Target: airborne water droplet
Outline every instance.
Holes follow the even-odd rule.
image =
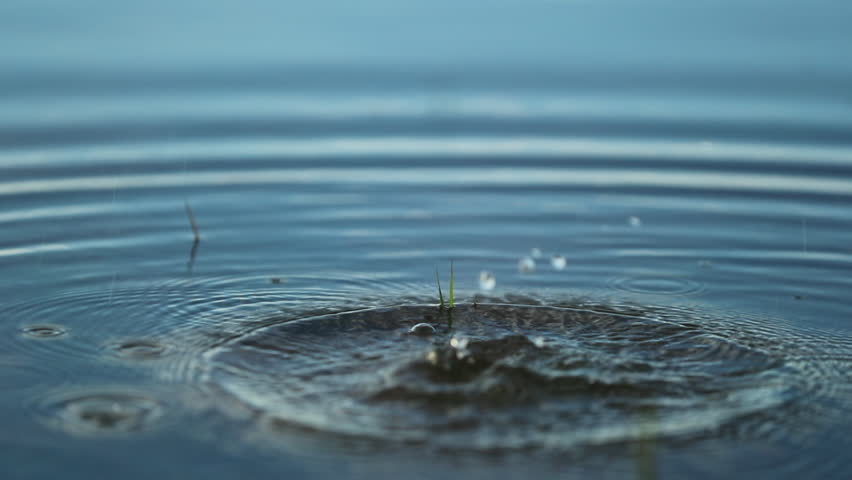
[[[519,260],[518,265],[518,269],[520,273],[530,273],[535,271],[536,265],[535,260],[530,257],[524,257]]]
[[[554,255],[551,260],[551,263],[554,269],[558,270],[562,270],[567,266],[567,261],[565,257],[561,255]]]
[[[496,280],[495,276],[491,273],[487,271],[481,271],[479,277],[479,285],[480,289],[485,290],[491,290],[495,288],[496,284]]]

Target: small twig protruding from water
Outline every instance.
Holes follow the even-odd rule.
[[[440,301],[439,310],[443,310],[445,306],[443,295],[440,282],[439,274],[437,268],[436,269],[436,282],[438,290],[439,296]]]
[[[196,256],[197,255],[198,247],[200,242],[196,239],[193,243],[191,249],[189,259],[187,265],[187,271],[192,274],[192,269],[194,265]]]
[[[185,205],[186,212],[193,232],[194,238],[187,267],[187,271],[191,273],[194,265],[199,244],[201,239],[199,229],[192,209],[187,199]]]
[[[186,212],[193,232],[194,238],[194,242],[197,243],[201,240],[199,229],[192,209],[187,199],[185,203]]]

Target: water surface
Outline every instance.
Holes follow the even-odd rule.
[[[850,42],[848,6],[834,2],[753,2],[676,5],[669,2],[500,2],[495,5],[415,4],[408,9],[381,1],[326,10],[313,7],[148,4],[144,7],[88,2],[75,6],[10,1],[0,6],[3,73],[0,78],[0,352],[2,461],[14,478],[92,477],[108,472],[130,478],[255,475],[318,477],[515,478],[520,472],[571,478],[846,478],[852,471],[844,447],[848,432],[852,247],[852,71],[841,46]],[[450,313],[437,307],[436,268],[446,289],[452,259],[459,305]],[[190,204],[202,238],[195,243],[185,205]],[[419,322],[433,326],[431,336],[408,333]]]

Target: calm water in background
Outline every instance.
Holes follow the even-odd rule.
[[[98,2],[3,2],[0,11],[0,371],[1,458],[10,478],[88,477],[106,472],[131,478],[284,474],[301,476],[512,477],[528,471],[579,477],[678,477],[844,478],[852,474],[846,447],[852,343],[849,294],[852,283],[852,64],[849,59],[851,7],[843,2],[751,2],[496,2],[292,6],[219,2],[156,2],[135,6]],[[652,469],[630,454],[629,439],[561,449],[552,459],[514,452],[441,454],[392,442],[364,445],[320,433],[277,435],[259,427],[242,401],[211,393],[202,379],[223,338],[239,338],[277,318],[433,301],[435,267],[445,276],[453,258],[460,299],[479,293],[478,276],[483,269],[496,275],[495,296],[515,303],[519,294],[546,303],[581,298],[616,309],[674,313],[729,342],[760,337],[802,349],[772,357],[796,372],[784,379],[810,378],[806,392],[776,405],[790,420],[725,419],[655,445]],[[520,274],[517,262],[534,248],[542,250],[534,273]],[[195,247],[184,204],[191,203],[203,240]],[[554,253],[568,258],[564,271],[549,266]]]

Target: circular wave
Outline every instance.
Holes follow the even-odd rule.
[[[37,324],[33,325],[27,325],[21,328],[21,333],[30,338],[39,339],[56,338],[64,336],[67,332],[63,327],[56,325],[50,325]]]
[[[617,290],[632,293],[656,295],[690,295],[698,293],[704,289],[703,285],[696,281],[680,277],[650,276],[643,276],[639,277],[617,277],[610,281],[610,285]]]
[[[105,390],[82,393],[63,394],[50,398],[41,405],[43,420],[47,423],[75,435],[125,434],[147,430],[157,426],[166,414],[166,405],[154,397],[144,394],[122,391]]]
[[[166,342],[154,339],[133,339],[108,344],[107,348],[113,352],[117,357],[136,360],[145,360],[159,358],[168,354],[174,347],[170,344]]]
[[[346,437],[425,445],[436,449],[511,450],[532,448],[559,451],[576,447],[627,442],[652,437],[661,441],[686,438],[710,438],[723,432],[750,440],[785,435],[804,441],[799,429],[832,410],[827,376],[844,374],[817,366],[822,378],[813,379],[813,369],[821,362],[815,351],[783,345],[790,339],[748,330],[749,324],[643,311],[564,308],[535,305],[481,303],[456,307],[449,315],[432,306],[412,305],[329,314],[266,325],[208,350],[203,378],[210,389],[257,413],[266,423],[273,422],[283,431],[313,430]],[[411,328],[424,322],[436,328],[433,335],[411,335]]]
[[[39,298],[3,307],[4,317],[19,319],[18,323],[6,323],[0,331],[0,345],[14,363],[34,375],[37,371],[45,371],[41,381],[48,383],[52,377],[64,383],[100,376],[107,380],[121,374],[125,367],[145,367],[158,379],[173,381],[191,381],[197,370],[198,352],[242,333],[247,329],[306,314],[317,315],[382,303],[391,289],[401,298],[414,299],[410,285],[396,284],[377,275],[368,279],[352,276],[331,280],[323,278],[326,283],[333,282],[340,288],[333,293],[310,288],[320,277],[310,275],[289,277],[287,290],[270,287],[268,277],[214,277],[171,281],[140,287],[118,287],[105,291],[75,291],[47,298]],[[365,294],[365,284],[370,284],[371,294]]]

